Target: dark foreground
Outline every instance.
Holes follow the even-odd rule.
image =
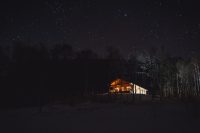
[[[23,133],[69,133],[73,132],[98,133],[107,133],[115,132],[113,133],[131,132],[129,133],[145,132],[152,133],[150,132],[159,133],[174,133],[181,132],[179,133],[199,132],[200,130],[199,126],[200,120],[199,105],[191,103],[160,103],[150,102],[152,103],[128,104],[114,103],[106,104],[88,103],[77,105],[72,107],[67,105],[60,104],[50,105],[44,107],[42,112],[38,112],[39,108],[26,108],[14,110],[5,111],[0,111],[0,133],[12,133],[16,132]]]

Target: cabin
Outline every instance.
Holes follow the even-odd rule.
[[[113,81],[112,81],[110,85],[109,92],[110,93],[125,93],[136,94],[140,94],[147,95],[147,92],[148,90],[142,87],[137,85],[130,82],[125,81],[121,79],[117,79]]]

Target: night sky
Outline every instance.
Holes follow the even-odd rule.
[[[124,56],[125,56],[134,49],[150,49],[153,47],[158,48],[163,47],[172,54],[180,55],[184,55],[192,53],[198,53],[200,50],[200,3],[190,0],[133,0],[128,2],[126,1],[107,1],[102,2],[101,0],[81,0],[77,1],[73,0],[38,1],[34,0],[26,0],[22,1],[18,0],[9,1],[5,2],[0,2],[0,45],[9,45],[14,41],[19,40],[34,43],[44,43],[49,46],[54,44],[63,42],[71,45],[76,49],[85,49],[89,48],[102,55],[104,53],[106,46],[115,46],[119,48]]]

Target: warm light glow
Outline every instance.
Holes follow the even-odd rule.
[[[124,92],[134,94],[132,93],[137,94],[141,94],[145,95],[147,94],[147,90],[146,89],[135,84],[124,81],[120,79],[118,79],[116,80],[111,83],[109,92],[111,93]]]
[[[117,91],[118,93],[120,89],[118,87],[114,89]]]

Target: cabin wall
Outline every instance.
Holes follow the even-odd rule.
[[[141,87],[137,85],[135,83],[133,87],[135,88],[133,88],[134,92],[134,94],[142,94],[146,95],[147,94],[147,90],[142,87]]]

